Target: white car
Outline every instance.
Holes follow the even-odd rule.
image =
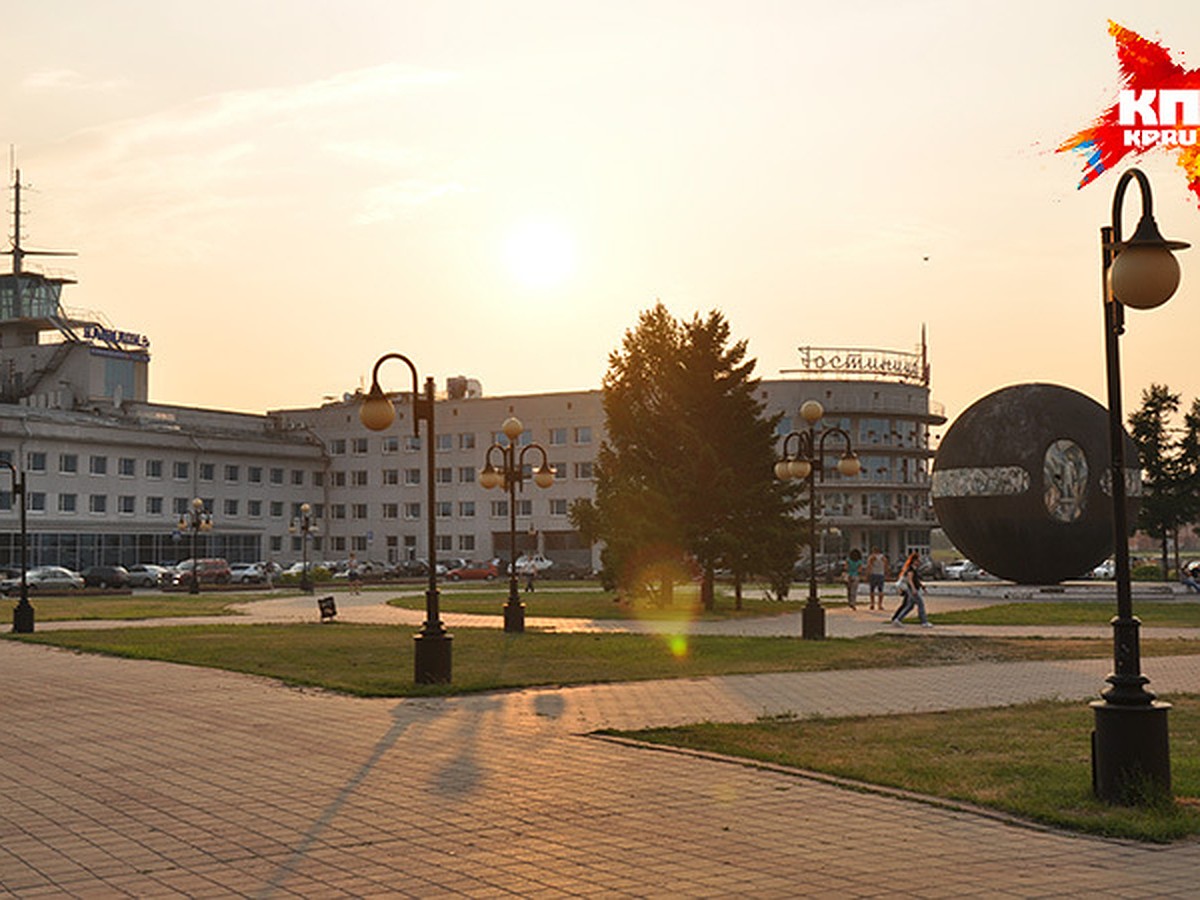
[[[265,583],[266,579],[266,573],[261,563],[238,563],[230,565],[232,583],[251,584]]]
[[[80,575],[60,566],[43,566],[26,570],[26,588],[31,592],[43,591],[50,592],[69,590],[78,590],[84,588],[84,580]],[[21,580],[18,576],[0,581],[0,592],[7,594],[20,590]]]
[[[980,567],[970,560],[961,559],[948,564],[944,568],[945,578],[953,580],[975,580],[982,577],[983,573]]]
[[[518,573],[527,573],[531,568],[536,574],[541,574],[554,565],[553,561],[540,554],[536,554],[531,556],[523,554],[517,558],[515,568]]]
[[[1111,580],[1115,578],[1115,562],[1111,559],[1103,562],[1095,567],[1091,572],[1091,577],[1095,579],[1107,580]]]

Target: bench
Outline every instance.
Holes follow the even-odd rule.
[[[337,612],[335,601],[333,596],[318,598],[317,602],[319,608],[321,623],[332,620],[336,616]]]

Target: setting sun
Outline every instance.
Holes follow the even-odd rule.
[[[509,235],[504,246],[504,259],[510,271],[519,282],[528,287],[552,287],[562,283],[574,273],[576,266],[576,253],[574,240],[570,233],[559,224],[548,221],[530,221],[518,225]]]

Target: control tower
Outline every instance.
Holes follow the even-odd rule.
[[[25,270],[26,256],[73,256],[74,252],[35,250],[23,248],[21,222],[21,178],[17,169],[12,187],[14,200],[11,249],[1,252],[12,257],[11,273],[0,274],[0,403],[67,409],[104,402],[120,406],[123,401],[146,401],[148,394],[148,341],[142,335],[114,330],[100,314],[71,311],[61,303],[63,285],[76,283],[74,279]]]

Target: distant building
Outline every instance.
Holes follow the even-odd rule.
[[[341,560],[353,551],[361,559],[391,563],[428,556],[425,459],[403,403],[396,423],[384,434],[366,431],[357,420],[357,394],[315,407],[253,415],[150,403],[148,399],[149,338],[113,327],[101,314],[75,312],[62,304],[62,288],[73,280],[26,271],[24,259],[46,253],[22,248],[18,172],[12,273],[0,276],[0,455],[26,472],[30,565],[59,564],[78,569],[94,564],[170,562],[190,556],[190,536],[177,527],[196,496],[213,518],[213,530],[199,536],[200,555],[288,563],[301,559],[301,537],[292,526],[308,502],[318,528],[310,544],[310,559]],[[827,409],[824,423],[849,431],[864,468],[859,478],[841,479],[831,465],[818,487],[821,521],[818,539],[826,554],[879,545],[895,559],[909,548],[928,549],[933,516],[929,495],[929,427],[946,419],[931,407],[923,338],[920,353],[801,348],[802,378],[762,381],[758,390],[768,413],[783,413],[780,436],[800,424],[796,410],[807,399],[818,399]],[[508,494],[481,488],[476,478],[490,444],[504,441],[500,425],[515,414],[527,429],[519,440],[542,444],[556,473],[555,483],[543,491],[529,481],[517,497],[518,553],[535,550],[563,565],[593,566],[598,562],[598,550],[583,543],[568,521],[571,502],[594,495],[593,462],[606,433],[599,390],[487,397],[478,381],[459,376],[448,380],[436,408],[437,557],[470,559],[509,558]],[[17,514],[5,472],[0,472],[0,566],[17,562]],[[830,440],[831,462],[843,448]]]

